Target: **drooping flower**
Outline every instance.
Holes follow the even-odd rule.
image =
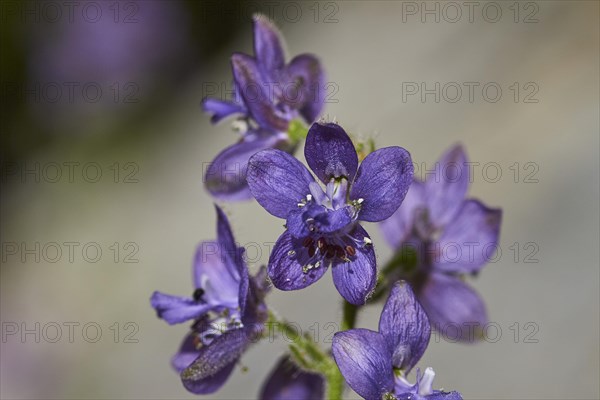
[[[300,369],[288,356],[284,356],[278,362],[261,388],[260,400],[317,400],[324,399],[325,387],[325,381],[322,375]]]
[[[417,181],[413,182],[404,202],[397,212],[381,224],[385,239],[400,253],[407,249],[413,249],[416,254],[416,264],[408,270],[398,270],[396,277],[408,280],[413,286],[418,299],[428,315],[435,329],[446,332],[456,340],[471,341],[476,337],[475,332],[487,323],[486,307],[479,295],[463,281],[462,276],[468,274],[476,274],[490,259],[498,245],[502,211],[486,207],[479,200],[465,198],[470,178],[466,155],[461,146],[455,146],[445,153],[436,165],[435,174],[430,174],[425,182]]]
[[[322,277],[328,267],[332,267],[333,278],[336,288],[349,303],[363,305],[375,286],[377,273],[375,255],[371,240],[358,221],[378,222],[391,216],[400,205],[412,180],[413,168],[409,153],[401,147],[386,147],[369,154],[359,166],[358,157],[352,141],[340,126],[332,123],[324,124],[315,123],[311,127],[306,138],[305,157],[308,165],[326,187],[325,191],[315,180],[307,168],[295,158],[285,152],[275,149],[263,150],[250,158],[247,178],[250,189],[259,204],[274,216],[286,219],[287,230],[279,237],[269,258],[268,273],[273,285],[282,290],[297,290],[308,286]]]
[[[245,181],[247,162],[250,156],[259,151],[268,148],[276,148],[291,152],[295,147],[287,133],[292,120],[301,117],[308,124],[312,123],[322,111],[325,97],[325,76],[319,60],[311,54],[302,54],[295,57],[286,65],[283,40],[275,25],[265,16],[255,15],[253,19],[254,29],[254,57],[236,52],[231,59],[234,81],[234,95],[232,100],[208,98],[203,101],[204,110],[212,114],[211,122],[216,123],[229,116],[238,116],[237,125],[242,134],[242,138],[238,142],[222,151],[211,164],[205,175],[206,187],[213,196],[225,200],[239,200],[252,198]]]
[[[332,351],[335,360],[348,385],[359,395],[368,400],[392,399],[405,400],[458,400],[463,399],[458,392],[446,392],[433,389],[432,385],[435,374],[432,368],[427,368],[422,375],[418,369],[415,385],[408,382],[407,375],[418,362],[428,346],[431,330],[426,314],[415,298],[410,286],[405,282],[397,282],[392,289],[381,315],[378,332],[367,329],[354,329],[336,333],[333,338]]]
[[[155,309],[159,317],[172,324],[193,320],[192,328],[184,340],[178,352],[172,359],[172,366],[181,374],[184,385],[189,391],[198,394],[207,394],[218,390],[230,375],[238,359],[260,333],[268,312],[264,303],[266,273],[264,268],[254,277],[249,277],[248,269],[242,257],[244,249],[236,246],[226,215],[217,206],[217,242],[202,242],[197,250],[194,262],[193,278],[195,287],[192,297],[182,297],[156,292],[151,296],[151,304]]]

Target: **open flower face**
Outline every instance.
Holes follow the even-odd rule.
[[[367,400],[379,400],[383,398],[403,400],[462,400],[460,393],[434,390],[432,386],[435,373],[430,367],[422,375],[418,370],[416,384],[410,384],[406,378],[411,369],[418,363],[428,345],[430,337],[430,327],[426,314],[416,300],[410,286],[405,282],[399,282],[394,285],[381,314],[378,332],[365,329],[353,329],[334,334],[332,349],[333,356],[342,374],[351,388]]]
[[[259,203],[274,216],[285,219],[287,229],[279,238],[270,257],[268,271],[273,284],[281,290],[294,290],[301,289],[317,281],[325,272],[326,268],[332,267],[334,282],[341,295],[352,304],[363,305],[376,284],[376,260],[371,240],[367,233],[360,225],[360,221],[376,222],[388,218],[400,205],[412,180],[413,168],[409,153],[401,147],[389,147],[380,149],[368,155],[359,166],[357,153],[350,138],[340,126],[332,123],[324,124],[314,123],[310,129],[306,139],[305,152],[306,161],[321,183],[316,180],[306,167],[293,157],[282,151],[270,149],[259,152],[250,159],[247,178],[251,192]]]

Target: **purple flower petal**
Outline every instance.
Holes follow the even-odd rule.
[[[268,310],[266,305],[263,300],[270,289],[270,284],[268,281],[268,276],[264,264],[255,275],[249,279],[246,296],[246,301],[240,304],[241,310],[241,318],[243,326],[255,326],[261,328],[268,314]],[[240,286],[240,297],[242,294],[243,288]]]
[[[354,391],[367,400],[380,400],[383,394],[391,391],[394,384],[393,371],[389,349],[384,337],[380,334],[367,329],[353,329],[348,331],[338,332],[333,336],[332,351],[333,357],[346,381]]]
[[[469,342],[475,339],[473,332],[477,332],[488,322],[484,303],[477,293],[459,278],[440,273],[432,272],[418,295],[418,299],[428,315],[431,326],[449,339]]]
[[[200,243],[196,251],[193,271],[195,287],[205,290],[202,299],[207,303],[216,306],[222,306],[232,308],[237,308],[239,300],[238,297],[240,282],[240,276],[238,271],[234,268],[228,268],[221,251],[219,244],[215,242],[208,241]]]
[[[241,96],[245,105],[254,119],[260,126],[273,131],[283,132],[287,131],[289,121],[275,106],[272,87],[275,82],[266,82],[254,58],[240,53],[237,53],[232,56],[231,60],[234,78]]]
[[[394,285],[382,312],[379,323],[379,331],[385,338],[393,353],[392,362],[394,367],[401,369],[408,373],[418,362],[428,346],[431,331],[427,315],[417,301],[411,288],[406,282],[400,281]]]
[[[446,152],[436,164],[435,169],[436,172],[428,177],[425,183],[427,200],[430,220],[436,228],[442,228],[451,221],[459,210],[466,195],[469,183],[469,177],[466,153],[459,144]]]
[[[236,364],[236,360],[228,364],[212,375],[200,380],[184,380],[183,383],[184,387],[191,393],[203,395],[213,393],[219,390],[225,383],[231,374]]]
[[[332,123],[322,124],[318,123],[314,123],[307,134],[304,153],[307,163],[320,180],[326,184],[333,178],[346,177],[348,181],[352,181],[356,173],[358,166],[358,157],[352,141],[343,129],[339,125]]]
[[[289,84],[284,87],[283,96],[284,102],[295,109],[299,109],[302,116],[308,124],[312,124],[322,112],[327,91],[325,74],[320,62],[315,56],[308,54],[302,54],[293,58],[285,70]]]
[[[309,184],[315,180],[305,166],[292,156],[280,150],[268,149],[260,152],[251,157],[248,166],[247,181],[253,195],[261,206],[274,216],[281,218],[286,218],[290,211],[298,209],[298,203],[310,193]]]
[[[278,138],[274,135],[261,135],[252,140],[243,140],[228,147],[219,153],[206,170],[205,177],[205,186],[212,196],[220,200],[227,201],[247,200],[253,198],[246,180],[248,159],[253,155],[262,150],[275,147],[278,143]]]
[[[303,238],[309,236],[312,232],[331,233],[342,229],[352,223],[352,211],[350,207],[344,207],[336,210],[332,210],[320,205],[313,203],[307,205],[291,212],[288,216],[286,225],[291,234],[297,238]],[[312,230],[308,229],[312,226]]]
[[[404,149],[400,147],[387,147],[378,150],[368,155],[361,164],[351,189],[350,199],[354,200],[363,199],[362,206],[358,218],[365,221],[378,222],[388,218],[399,208],[412,182],[414,170],[410,154]]]
[[[288,356],[284,356],[278,362],[261,388],[260,400],[317,400],[324,399],[325,383],[323,376],[319,374],[301,370]]]
[[[202,107],[205,112],[212,114],[211,121],[214,124],[231,115],[236,114],[245,114],[246,110],[243,106],[234,102],[221,100],[213,98],[205,98],[202,103]]]
[[[372,244],[366,244],[365,239],[370,243],[370,239],[366,231],[358,224],[350,235],[359,244],[355,248],[356,255],[351,257],[351,261],[342,263],[342,262],[334,264],[332,268],[333,280],[337,289],[344,299],[350,303],[356,305],[363,305],[368,297],[374,289],[377,281],[377,272],[375,251]]]
[[[212,393],[220,388],[231,373],[235,364],[251,342],[249,335],[250,333],[247,327],[226,332],[215,338],[211,344],[200,348],[198,358],[187,368],[181,372],[181,378],[184,385],[189,391],[198,394],[207,394]]]
[[[459,393],[455,391],[449,392],[438,391],[434,391],[433,393],[427,396],[425,396],[425,399],[430,400],[463,400],[462,395]]]
[[[278,239],[270,255],[268,267],[268,274],[274,286],[281,290],[296,290],[304,288],[312,284],[321,278],[327,269],[327,265],[322,261],[318,266],[314,266],[318,260],[308,254],[308,249],[303,246],[303,239],[293,237],[289,231],[285,231]]]
[[[195,342],[195,335],[190,333],[186,336],[181,345],[177,353],[172,357],[171,362],[172,367],[179,373],[180,373],[194,362],[199,355],[199,351],[196,347]]]
[[[424,184],[414,179],[401,205],[395,213],[389,218],[384,220],[380,223],[380,227],[386,240],[391,247],[398,250],[406,241],[412,233],[415,219],[415,214],[418,209],[425,207],[424,198]]]
[[[276,26],[266,16],[259,14],[253,15],[254,37],[254,50],[255,56],[261,67],[264,67],[265,71],[275,71],[284,67],[285,63],[285,53],[282,45],[283,40]]]
[[[245,268],[242,258],[241,250],[237,245],[233,236],[228,218],[219,206],[215,204],[215,208],[217,215],[217,235],[219,247],[220,247],[222,256],[228,271],[235,279],[239,281],[241,275]]]
[[[441,271],[457,273],[473,273],[479,270],[493,257],[499,243],[499,235],[502,213],[501,209],[490,209],[477,200],[466,200],[456,216],[443,232],[437,244],[439,255],[434,261],[434,268]]]
[[[193,299],[170,295],[155,291],[151,298],[151,305],[157,312],[159,317],[164,320],[169,324],[175,324],[198,318],[215,307],[208,304],[196,302]]]
[[[249,274],[248,269],[242,257],[244,249],[238,248],[233,236],[228,219],[219,206],[215,205],[217,213],[217,231],[218,241],[223,259],[225,265],[229,274],[238,284],[233,287],[238,289],[238,294],[239,306],[242,314],[244,313],[249,285]]]

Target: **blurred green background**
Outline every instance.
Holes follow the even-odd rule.
[[[399,145],[409,150],[418,166],[430,167],[447,147],[461,141],[475,165],[470,195],[504,211],[500,258],[471,282],[486,300],[490,318],[501,330],[499,337],[471,346],[433,339],[421,365],[436,368],[436,386],[459,390],[468,399],[596,399],[599,395],[599,5],[597,1],[474,2],[471,9],[462,2],[316,1],[219,2],[135,1],[80,2],[73,10],[61,2],[1,1],[1,235],[0,306],[2,325],[0,388],[2,398],[147,398],[191,398],[168,364],[188,326],[169,327],[156,317],[147,300],[155,289],[176,294],[191,294],[190,267],[196,244],[216,235],[212,200],[202,188],[203,169],[220,150],[237,139],[227,122],[213,127],[199,105],[206,94],[225,97],[231,88],[229,57],[233,51],[252,52],[251,16],[256,10],[273,17],[286,38],[290,57],[305,51],[319,55],[327,71],[329,84],[325,115],[361,137],[374,137],[378,146]],[[340,317],[339,298],[328,273],[319,283],[297,293],[272,292],[269,305],[325,342]],[[268,248],[282,231],[281,222],[251,203],[225,204],[238,242],[248,245],[253,270],[268,260]],[[226,387],[209,398],[255,399],[261,382],[285,347],[284,341],[258,344],[245,355]],[[381,264],[391,255],[375,225],[368,226]],[[381,305],[373,305],[359,318],[359,327],[376,327]],[[477,84],[469,100],[468,83]],[[498,99],[493,90],[499,86],[503,93]]]

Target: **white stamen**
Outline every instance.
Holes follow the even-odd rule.
[[[238,120],[234,120],[231,125],[233,130],[239,133],[243,134],[247,132],[248,130],[248,124],[245,120],[239,119]]]
[[[433,393],[432,385],[435,377],[435,373],[432,368],[428,367],[425,371],[419,383],[418,395],[423,396],[427,396]]]
[[[306,197],[306,198],[309,203],[312,199],[312,195],[310,194],[309,193]]]
[[[363,198],[359,198],[357,201],[358,204],[362,204],[364,200]]]
[[[305,203],[298,203],[297,206],[300,207],[300,208],[305,206]]]
[[[372,242],[370,238],[366,237],[364,237],[363,240],[365,245],[369,245],[373,243]]]

